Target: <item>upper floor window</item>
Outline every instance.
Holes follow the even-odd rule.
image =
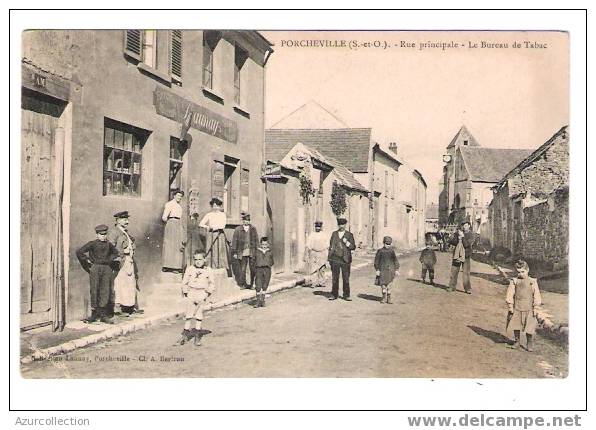
[[[182,81],[182,30],[124,30],[124,53],[129,57],[138,61],[139,65],[146,65],[145,70],[163,80],[167,81],[171,80],[180,85]],[[170,38],[169,42],[160,41],[161,38],[168,36]],[[169,47],[161,52],[158,50],[158,46]]]
[[[148,66],[154,69],[157,69],[157,30],[143,30],[143,40],[142,61]]]
[[[205,31],[203,34],[203,86],[209,89],[213,89],[214,81],[214,52],[220,37],[219,33],[214,31]]]
[[[248,52],[236,45],[235,48],[234,76],[234,100],[237,105],[240,105],[242,100],[241,93],[241,71],[248,57]]]

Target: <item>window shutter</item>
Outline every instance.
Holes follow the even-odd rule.
[[[214,157],[211,174],[212,174],[212,178],[211,189],[212,197],[217,197],[223,201],[224,189],[224,167],[223,160],[219,160],[218,158]]]
[[[170,64],[170,73],[177,81],[182,82],[182,30],[171,30],[171,48],[170,55],[171,53]]]
[[[124,53],[129,56],[138,60],[141,61],[142,43],[142,30],[125,30],[124,35]]]
[[[241,167],[240,178],[241,211],[245,212],[249,212],[249,172],[247,163],[243,163]]]

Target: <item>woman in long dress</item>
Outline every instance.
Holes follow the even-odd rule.
[[[183,267],[184,253],[184,249],[186,242],[186,232],[183,224],[181,220],[183,211],[180,202],[184,196],[184,192],[180,190],[176,190],[174,194],[174,198],[166,203],[162,217],[165,227],[162,252],[162,270],[181,271]]]
[[[211,268],[225,268],[230,276],[230,267],[228,257],[228,252],[224,230],[227,223],[226,215],[223,211],[223,203],[218,197],[213,197],[210,202],[212,210],[206,214],[200,222],[198,226],[204,228],[208,231],[206,243],[207,263]]]

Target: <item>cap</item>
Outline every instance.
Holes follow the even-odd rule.
[[[460,227],[462,227],[467,224],[471,226],[471,225],[470,221],[464,221],[460,223]]]
[[[266,236],[262,236],[264,237],[261,237],[260,241],[263,242],[264,242],[268,241],[268,237]]]
[[[129,218],[129,214],[128,211],[122,211],[114,214],[114,217],[118,219],[123,218]]]
[[[390,245],[392,242],[392,238],[388,236],[385,236],[383,239],[383,243],[386,244]]]
[[[173,195],[180,194],[183,196],[185,195],[184,191],[183,191],[179,189],[173,189],[172,192]]]
[[[96,233],[104,233],[108,231],[108,226],[103,224],[99,224],[101,225],[97,225],[95,228]]]
[[[315,226],[319,226],[319,227],[323,225],[323,222],[321,221],[315,221],[314,224]]]
[[[337,224],[339,225],[343,225],[347,224],[347,220],[344,218],[337,218]]]
[[[213,197],[210,201],[210,205],[213,206],[213,205],[217,205],[221,206],[223,203],[219,198],[215,197]]]
[[[245,220],[250,221],[251,219],[250,214],[248,213],[244,213],[241,215],[241,219],[244,221]]]

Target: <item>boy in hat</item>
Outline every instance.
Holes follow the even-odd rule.
[[[260,245],[257,249],[255,255],[256,274],[255,279],[256,299],[255,308],[261,307],[265,307],[265,297],[271,276],[271,268],[274,264],[273,254],[269,246],[268,238],[263,236],[260,240]]]
[[[87,243],[76,251],[77,258],[85,271],[89,272],[90,288],[91,315],[83,321],[87,323],[91,323],[100,319],[102,322],[112,324],[113,322],[109,317],[108,305],[110,300],[112,277],[112,270],[111,265],[118,256],[118,250],[107,239],[108,226],[102,224],[95,227],[97,238]]]
[[[536,312],[541,303],[541,296],[536,278],[529,277],[529,265],[523,260],[518,260],[515,264],[515,268],[517,273],[517,277],[510,280],[506,295],[506,302],[508,306],[508,328],[512,329],[514,333],[514,342],[510,347],[514,349],[519,349],[520,345],[520,331],[526,332],[526,349],[529,353],[533,351],[533,337],[537,325]]]
[[[201,331],[202,325],[204,305],[207,300],[215,290],[213,270],[205,265],[205,254],[201,251],[195,251],[193,258],[193,264],[187,267],[183,277],[182,286],[182,294],[186,302],[185,324],[180,338],[176,344],[182,345],[194,338],[194,342],[195,346],[200,346],[202,335]],[[193,319],[195,324],[193,325]]]
[[[422,271],[421,276],[423,283],[426,283],[426,274],[428,271],[429,277],[429,281],[431,285],[434,285],[434,267],[437,261],[437,258],[435,253],[429,240],[426,244],[426,248],[422,251],[420,255],[419,260],[422,266]]]
[[[391,245],[392,243],[392,238],[386,235],[383,239],[383,247],[378,250],[375,256],[374,266],[378,280],[378,285],[380,285],[382,290],[382,297],[380,303],[392,304],[391,297],[391,286],[396,276],[399,276],[399,270],[400,265],[394,249]]]

